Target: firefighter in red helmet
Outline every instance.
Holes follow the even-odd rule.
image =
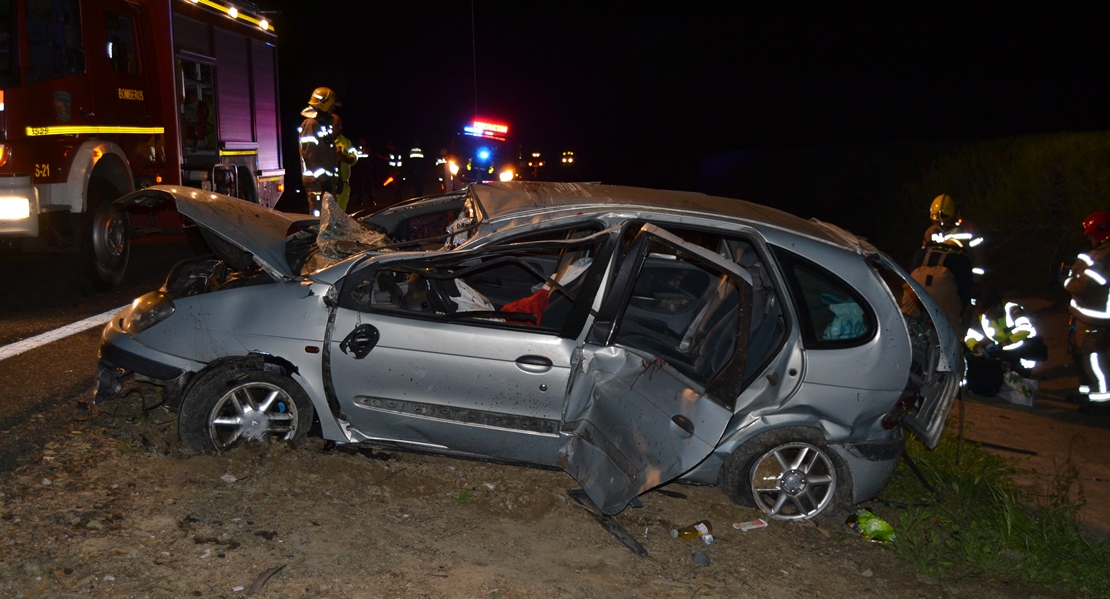
[[[1089,384],[1080,387],[1081,398],[1079,411],[1084,414],[1110,416],[1110,301],[1110,212],[1098,211],[1089,215],[1082,223],[1084,233],[1090,242],[1092,250],[1079,254],[1064,282],[1064,287],[1073,296],[1068,308],[1075,319],[1075,341],[1076,361]]]

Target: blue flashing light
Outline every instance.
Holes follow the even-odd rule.
[[[489,159],[491,155],[491,151],[486,148],[480,148],[477,153],[477,157],[481,160],[484,161]]]

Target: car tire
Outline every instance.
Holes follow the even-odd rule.
[[[91,178],[88,187],[88,213],[76,215],[74,264],[77,283],[83,292],[109,291],[119,285],[123,278],[129,261],[130,245],[130,225],[125,214],[111,203],[121,195],[113,184],[101,178]]]
[[[298,383],[283,374],[259,369],[254,365],[231,362],[220,365],[205,373],[191,385],[182,403],[178,418],[178,434],[187,449],[198,453],[210,450],[220,452],[225,451],[244,441],[291,441],[297,445],[304,440],[313,422],[314,411],[310,400]]]
[[[736,503],[758,508],[773,519],[826,521],[834,519],[849,507],[852,486],[850,473],[846,462],[834,451],[829,448],[822,434],[814,428],[792,427],[772,430],[755,436],[733,451],[720,468],[718,482],[725,494]]]

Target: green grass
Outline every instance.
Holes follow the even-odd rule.
[[[467,504],[470,500],[472,496],[471,492],[467,490],[464,490],[452,496],[452,499],[457,503],[461,505]]]
[[[980,449],[966,440],[957,466],[957,439],[947,433],[935,450],[929,451],[912,435],[907,442],[907,451],[936,492],[931,494],[905,463],[901,461],[890,484],[880,497],[878,511],[894,525],[898,536],[893,549],[923,572],[942,578],[1003,573],[1045,585],[1055,592],[1066,591],[1081,596],[1110,597],[1110,541],[1088,542],[1080,535],[1076,519],[1077,510],[1083,505],[1083,493],[1078,471],[1069,460],[1046,489],[1020,490],[1012,478],[1018,471],[1013,462]]]

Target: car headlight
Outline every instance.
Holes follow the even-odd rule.
[[[171,298],[160,291],[156,291],[145,294],[134,300],[130,314],[124,318],[120,328],[131,335],[135,335],[166,319],[175,311],[175,306]]]

